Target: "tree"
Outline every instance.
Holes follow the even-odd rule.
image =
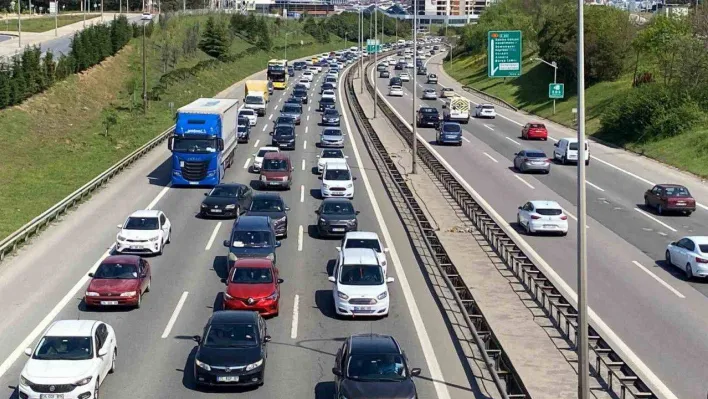
[[[204,34],[202,40],[200,41],[199,48],[208,55],[217,59],[223,59],[228,53],[230,44],[229,41],[229,36],[224,25],[215,20],[213,16],[210,16],[207,21]]]
[[[256,45],[258,48],[264,51],[270,51],[272,47],[272,41],[265,18],[259,18],[257,25],[257,29],[256,29],[258,33]]]
[[[634,48],[641,53],[646,53],[655,57],[659,65],[663,78],[663,84],[670,84],[675,74],[675,70],[677,66],[677,57],[681,51],[684,43],[687,42],[690,36],[690,26],[685,18],[674,16],[669,17],[665,16],[656,16],[647,27],[639,32],[633,42]]]

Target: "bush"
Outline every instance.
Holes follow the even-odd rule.
[[[210,16],[207,21],[204,34],[199,44],[199,48],[208,55],[217,59],[222,59],[228,54],[230,37],[224,25]]]

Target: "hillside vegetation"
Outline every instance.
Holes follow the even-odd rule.
[[[704,177],[708,175],[708,32],[708,5],[699,5],[686,17],[655,16],[645,25],[634,25],[626,12],[611,7],[585,6],[585,50],[587,131],[589,135],[656,159]],[[577,10],[575,5],[557,0],[504,0],[488,9],[476,25],[463,28],[452,66],[445,64],[448,73],[463,83],[498,97],[527,111],[568,126],[574,126],[573,108],[577,107],[577,39]],[[522,30],[524,37],[523,75],[515,79],[488,78],[486,69],[487,34],[488,30]],[[552,100],[547,99],[548,84],[553,82],[553,69],[535,58],[558,62],[558,82],[565,83],[566,99],[557,101],[557,113],[553,114]]]

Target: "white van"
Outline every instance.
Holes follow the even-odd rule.
[[[578,142],[577,138],[563,138],[554,144],[553,159],[559,161],[563,164],[566,164],[570,162],[578,162]],[[590,158],[589,151],[589,145],[588,141],[585,141],[585,149],[584,153],[585,165],[589,165]]]

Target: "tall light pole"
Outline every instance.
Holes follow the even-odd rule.
[[[21,48],[22,46],[22,41],[21,43],[22,38],[21,23],[21,4],[20,0],[17,0],[17,7],[18,27],[18,47]],[[15,8],[14,7],[15,2],[13,0],[11,3],[11,7]]]
[[[285,35],[285,41],[284,58],[286,61],[288,60],[287,55],[288,37],[288,35],[292,34],[294,32],[286,32]]]
[[[416,76],[414,71],[413,98],[413,105],[412,113],[413,117],[412,122],[412,130],[413,134],[412,141],[412,166],[411,173],[416,175],[417,157],[417,124],[415,123],[417,115],[416,116],[417,108],[417,85],[415,79]],[[414,9],[413,18],[413,64],[417,70],[417,29],[418,15],[417,10],[418,0],[413,0]]]
[[[142,53],[142,58],[143,80],[143,110],[145,114],[147,111],[147,83],[146,60],[146,47],[145,43],[146,39],[146,21],[143,21]]]
[[[85,29],[86,25],[86,17],[88,5],[89,4],[85,4],[91,0],[82,0],[82,5],[84,13],[83,14],[83,26]]]
[[[360,2],[360,7],[359,11],[360,15],[359,38],[359,47],[358,52],[360,67],[359,69],[361,74],[360,81],[360,94],[364,93],[363,92],[363,83],[365,78],[365,72],[363,69],[363,48],[364,44],[363,35],[363,9]]]
[[[104,17],[104,0],[101,0],[101,4],[100,2],[101,8],[101,20],[103,23]]]
[[[346,49],[347,43],[348,31],[345,31],[344,40],[344,44],[343,48]]]
[[[59,5],[59,1],[57,0],[55,0],[55,37],[58,37],[58,21]]]
[[[557,82],[557,73],[558,65],[557,65],[556,61],[548,62],[542,59],[538,58],[533,58],[533,60],[539,61],[553,68],[554,68],[554,76],[553,83],[556,84]],[[556,99],[553,99],[553,113],[555,116],[556,112]]]
[[[578,238],[577,246],[578,280],[578,357],[578,399],[589,399],[589,363],[587,286],[587,235],[585,155],[586,140],[585,135],[585,118],[584,35],[584,0],[578,0],[577,64],[578,68],[577,94],[578,122],[577,134],[578,146],[578,166],[577,170],[578,190],[578,214],[577,218]]]
[[[376,0],[374,10],[374,67],[377,68],[378,52],[378,33],[377,24],[378,4],[378,0]],[[378,87],[377,83],[379,78],[374,77],[374,84],[375,88],[374,93],[374,107],[373,118],[375,119],[377,116],[377,109]]]

